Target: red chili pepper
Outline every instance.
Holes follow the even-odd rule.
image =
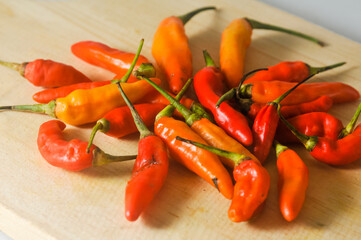
[[[271,81],[278,80],[276,81],[296,82],[300,82],[308,76],[322,72],[334,68],[334,66],[313,67],[301,61],[295,61],[293,62],[282,62],[276,65],[267,68],[267,71],[260,71],[255,74],[251,77],[244,81],[244,83],[251,83],[257,81]],[[339,67],[345,64],[345,62],[338,64]]]
[[[297,154],[296,152],[282,145],[275,141],[275,145],[277,157],[278,181],[278,185],[279,205],[281,212],[284,218],[288,221],[293,221],[298,215],[303,205],[305,199],[306,191],[308,187],[309,179],[309,172],[307,167],[302,160]]]
[[[125,194],[125,216],[130,221],[135,221],[154,198],[164,184],[168,171],[169,164],[167,150],[166,146],[162,139],[149,130],[136,110],[124,92],[120,84],[118,82],[118,87],[124,99],[130,110],[132,116],[133,116],[135,125],[140,133],[140,140],[138,146],[138,155],[133,168],[131,180],[127,184]]]
[[[254,134],[254,138],[253,153],[261,163],[264,163],[268,155],[273,142],[276,131],[278,124],[279,118],[276,110],[280,107],[280,102],[285,98],[301,84],[303,83],[313,76],[313,74],[296,85],[278,98],[264,106],[259,112],[256,117],[254,121],[253,127],[252,129]]]
[[[337,140],[339,135],[341,131],[344,127],[341,121],[335,117],[327,113],[321,112],[313,112],[300,115],[287,119],[297,130],[303,134],[311,136],[325,137],[331,139]],[[282,143],[299,143],[298,138],[290,131],[286,125],[281,122],[278,126],[276,133],[275,138]],[[281,108],[281,115],[282,113],[282,106]]]
[[[307,113],[316,112],[326,112],[330,110],[333,104],[332,98],[328,96],[322,96],[312,101],[293,105],[283,106],[281,109],[281,113],[286,119],[303,114]],[[240,99],[239,101],[241,105],[241,111],[246,113],[249,118],[254,120],[256,116],[260,110],[265,104],[259,103],[255,103],[249,99]]]
[[[99,166],[113,162],[135,159],[137,155],[123,156],[113,156],[105,153],[100,149],[94,145],[91,145],[89,154],[86,150],[88,143],[77,139],[73,139],[69,141],[64,140],[62,133],[66,126],[64,123],[58,120],[51,120],[40,125],[37,141],[39,151],[45,160],[50,164],[57,167],[63,168],[70,171],[79,171],[92,166]]]
[[[236,182],[232,202],[228,212],[228,217],[234,222],[248,221],[258,213],[268,195],[270,183],[270,177],[266,169],[256,159],[252,159],[247,156],[202,144],[194,141],[177,136],[176,139],[196,146],[231,160],[234,162],[233,176]]]
[[[127,106],[114,109],[107,113],[104,117],[97,121],[97,122],[93,128],[89,142],[89,146],[91,145],[97,132],[100,131],[104,133],[109,136],[117,138],[123,137],[130,134],[138,131],[130,110]],[[143,104],[138,104],[134,106],[134,107],[140,116],[142,120],[147,127],[150,127],[154,125],[155,117],[166,105],[158,103],[159,104],[152,104],[147,103]]]
[[[89,41],[82,41],[72,45],[71,48],[72,53],[79,58],[88,63],[108,70],[116,74],[124,75],[130,67],[135,55],[134,53],[130,53],[126,52],[116,49],[110,47],[104,44],[99,42]],[[136,69],[143,63],[149,63],[148,59],[141,55],[140,55],[136,63],[135,68]]]
[[[361,150],[360,146],[361,142],[361,124],[352,132],[351,132],[356,122],[361,110],[361,103],[355,115],[351,121],[342,133],[343,138],[336,140],[325,137],[310,136],[299,133],[282,115],[279,115],[281,120],[283,121],[304,145],[306,148],[315,159],[324,163],[332,165],[343,165],[351,163],[361,158]]]
[[[19,63],[15,63],[0,61],[0,64],[19,72],[21,76],[25,77],[31,83],[36,86],[48,88],[58,87],[78,83],[87,82],[91,82],[91,80],[72,66],[50,60],[39,59],[29,62]]]
[[[216,67],[213,61],[205,49],[203,53],[206,63],[206,67],[199,71],[194,78],[194,88],[201,104],[212,113],[217,124],[223,128],[228,134],[243,144],[247,146],[251,145],[253,141],[253,138],[251,130],[248,124],[248,121],[244,115],[233,108],[226,102],[223,102],[217,109],[216,104],[223,92],[224,88],[224,77],[220,69]]]

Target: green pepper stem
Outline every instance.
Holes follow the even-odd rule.
[[[196,113],[203,118],[206,118],[213,123],[215,123],[215,121],[212,115],[207,112],[201,104],[197,102],[193,102],[193,104],[191,106],[190,110],[194,113]]]
[[[279,97],[273,101],[271,102],[274,103],[278,104],[286,97],[299,86],[314,76],[316,74],[311,74],[313,75],[310,75],[300,82],[298,83],[290,89],[284,93]]]
[[[193,145],[200,148],[204,149],[213,153],[219,156],[227,158],[231,160],[235,163],[236,166],[240,164],[242,162],[246,160],[248,160],[252,159],[244,155],[238,154],[240,153],[230,152],[225,150],[210,146],[202,144],[201,143],[186,139],[183,138],[179,136],[176,136],[176,140],[182,141]]]
[[[19,111],[24,112],[41,113],[46,114],[52,117],[56,118],[55,112],[56,102],[57,101],[53,100],[46,104],[22,105],[6,106],[0,106],[0,111],[4,110]]]
[[[2,61],[0,59],[0,65],[2,65],[9,68],[14,70],[20,73],[21,76],[24,76],[25,72],[25,67],[26,69],[27,62],[23,63],[17,63]]]
[[[137,70],[133,71],[133,76],[135,77],[139,77],[143,76],[146,77],[151,78],[156,76],[156,71],[152,63],[142,63]]]
[[[318,73],[326,71],[331,69],[336,68],[345,64],[347,63],[345,62],[341,62],[339,63],[338,63],[331,65],[320,67],[313,67],[307,64],[306,64],[309,70],[309,75],[318,74]]]
[[[289,149],[288,147],[281,144],[276,140],[273,141],[273,145],[274,145],[277,157],[278,158],[281,153]]]
[[[155,119],[155,123],[156,122],[161,118],[167,116],[171,116],[175,110],[176,108],[171,104],[170,104],[163,109],[163,110],[158,113]],[[175,98],[175,100],[180,101],[181,99],[184,95],[193,81],[193,80],[191,77],[185,84],[182,88],[178,93]]]
[[[122,96],[124,100],[128,106],[130,110],[134,120],[135,124],[137,128],[140,133],[140,139],[142,139],[153,134],[147,127],[137,111],[136,110],[131,102],[124,92],[119,82],[117,84]]]
[[[300,37],[313,42],[321,46],[325,46],[325,43],[311,36],[289,29],[284,28],[277,26],[264,23],[249,18],[245,18],[246,21],[251,25],[252,29],[257,29],[272,30],[281,32]]]
[[[346,127],[342,129],[338,137],[340,139],[341,139],[352,133],[358,119],[361,112],[361,103],[360,103],[354,115],[351,120]]]
[[[203,7],[192,11],[183,15],[177,17],[183,22],[184,25],[194,16],[199,13],[203,11],[210,10],[216,10],[216,7],[212,6],[207,6],[209,7]]]
[[[119,82],[122,83],[127,82],[127,81],[132,73],[138,59],[144,43],[144,39],[141,39],[140,44],[138,48],[137,52],[132,62],[130,67],[124,76],[119,80],[120,79],[115,79],[111,81],[111,83],[115,83]]]
[[[206,67],[213,67],[211,66],[215,67],[216,65],[214,61],[211,57],[207,50],[203,50],[203,54],[206,65]]]
[[[88,144],[86,151],[88,153],[89,153],[91,145],[92,145],[94,139],[97,132],[100,131],[104,133],[108,132],[109,130],[109,125],[110,125],[108,120],[104,118],[100,119],[99,119],[94,127],[93,127]]]
[[[100,149],[99,148],[95,148],[93,151],[93,160],[92,165],[95,166],[99,166],[114,162],[119,162],[136,159],[137,155],[119,156],[114,156],[106,153]]]

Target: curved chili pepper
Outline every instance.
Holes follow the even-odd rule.
[[[192,65],[192,56],[188,42],[188,39],[185,33],[184,25],[195,15],[200,12],[207,10],[212,10],[216,7],[203,7],[205,8],[200,8],[179,17],[172,16],[164,19],[159,25],[153,39],[152,50],[152,54],[159,67],[164,74],[170,89],[175,94],[179,92],[186,80],[192,77],[193,66]]]
[[[229,199],[232,199],[233,193],[233,185],[232,180],[228,172],[222,164],[217,156],[207,151],[200,150],[183,143],[175,140],[176,135],[204,143],[207,143],[185,123],[182,121],[177,120],[171,117],[172,114],[175,108],[171,105],[169,105],[157,115],[154,130],[156,134],[161,137],[166,144],[171,157],[173,159],[179,162],[193,172],[218,189],[223,196]],[[178,100],[192,81],[189,80],[178,94],[176,98]]]
[[[249,126],[248,121],[244,115],[231,107],[227,102],[223,102],[217,109],[216,104],[223,92],[224,86],[224,78],[222,73],[219,68],[217,68],[206,50],[204,50],[203,53],[206,63],[206,67],[199,71],[194,77],[194,88],[201,104],[211,111],[217,124],[221,127],[231,136],[246,146],[252,145],[253,140],[252,132]]]
[[[50,88],[64,86],[77,83],[88,82],[92,81],[82,73],[77,70],[72,66],[50,60],[37,59],[30,62],[19,63],[15,63],[0,61],[0,65],[8,67],[20,73],[21,77],[22,76],[35,86]]]
[[[321,72],[326,71],[335,67],[334,65],[329,66],[317,67],[313,67],[308,64],[301,61],[293,61],[295,62],[285,61],[287,62],[282,62],[275,65],[267,68],[267,71],[260,71],[255,74],[251,77],[244,81],[245,84],[257,81],[274,81],[274,80],[290,82],[300,82],[308,76],[316,74]],[[337,67],[345,64],[345,62],[341,62]]]
[[[144,79],[160,92],[164,96],[168,99],[171,103],[183,116],[187,125],[203,139],[210,145],[219,148],[238,153],[249,157],[253,159],[257,158],[246,148],[240,143],[236,140],[228,135],[222,128],[196,113],[192,112],[184,106],[162,89],[146,77]],[[226,165],[233,168],[235,163],[231,160],[226,158],[221,158],[222,162]]]
[[[281,113],[286,119],[297,116],[302,114],[314,112],[326,112],[330,110],[333,104],[332,98],[328,96],[322,96],[312,101],[293,105],[283,106],[281,109]],[[258,103],[254,103],[251,99],[240,99],[239,101],[241,105],[241,111],[246,113],[249,118],[254,120],[256,116],[260,110],[265,104]]]
[[[231,160],[234,164],[233,176],[236,182],[232,201],[228,213],[228,217],[234,222],[248,221],[258,213],[267,197],[270,185],[270,177],[267,171],[260,163],[257,159],[252,159],[247,156],[217,148],[212,147],[187,139],[177,136],[176,139],[196,146]]]
[[[71,50],[73,54],[84,61],[88,63],[108,70],[116,74],[123,76],[127,72],[130,67],[133,60],[137,54],[125,52],[117,49],[112,48],[104,44],[99,42],[89,41],[82,41],[76,43],[71,46]],[[149,60],[145,56],[140,55],[136,63],[134,68],[137,69],[141,63],[149,63]]]
[[[222,34],[220,50],[220,64],[222,72],[225,74],[227,86],[231,88],[238,86],[239,82],[242,77],[243,73],[245,58],[247,48],[251,45],[251,38],[253,29],[266,29],[278,31],[291,34],[314,42],[322,46],[324,45],[322,42],[314,38],[298,32],[283,28],[272,25],[265,24],[252,19],[246,18],[240,18],[232,21],[225,29]]]
[[[253,127],[252,129],[254,134],[254,138],[253,153],[263,165],[270,151],[274,138],[278,124],[279,120],[277,110],[280,106],[280,102],[284,99],[293,91],[303,83],[312,77],[312,75],[297,84],[292,88],[278,98],[264,106],[259,112],[256,117],[254,121]]]
[[[124,107],[116,108],[107,113],[103,118],[99,119],[93,128],[89,142],[89,147],[92,143],[94,138],[97,132],[100,131],[104,133],[109,136],[113,137],[118,138],[137,132],[138,130],[135,124],[132,116],[129,107],[125,106]],[[155,117],[166,105],[160,103],[154,104],[144,103],[146,104],[138,104],[134,106],[134,107],[147,127],[150,127],[154,125]]]
[[[330,139],[337,140],[339,135],[343,128],[342,121],[331,115],[327,113],[321,112],[313,112],[300,115],[287,119],[297,130],[303,134],[311,136],[325,137]],[[288,128],[288,127],[281,122],[278,126],[275,137],[277,140],[283,143],[299,143],[298,139]],[[281,115],[282,113],[282,106],[281,108]]]
[[[111,81],[97,81],[93,82],[90,82],[73,84],[56,88],[46,89],[38,92],[33,95],[33,100],[39,103],[48,103],[53,100],[60,98],[65,97],[72,92],[78,89],[90,89],[101,86],[106,85],[111,83]]]
[[[327,164],[334,165],[343,165],[351,163],[361,158],[361,148],[359,147],[361,143],[361,124],[357,126],[355,130],[351,133],[352,128],[355,124],[359,114],[360,114],[361,104],[360,104],[357,112],[351,121],[346,128],[351,131],[349,132],[345,131],[343,139],[336,140],[325,137],[310,136],[300,133],[279,113],[280,118],[285,124],[299,139],[314,158],[319,161]]]
[[[107,154],[93,144],[90,148],[90,153],[86,153],[86,150],[88,143],[77,139],[73,139],[69,141],[64,140],[62,133],[66,126],[64,123],[58,120],[51,120],[44,123],[40,126],[37,141],[38,149],[45,160],[51,165],[71,171],[79,171],[92,166],[99,166],[113,162],[135,159],[137,155],[123,156],[114,156]]]
[[[275,145],[277,157],[278,181],[278,185],[279,205],[281,212],[283,216],[287,221],[291,221],[295,219],[298,215],[303,205],[305,199],[306,191],[308,187],[309,179],[309,172],[307,167],[300,157],[298,156],[296,152],[282,145],[275,141]]]
[[[144,210],[148,206],[164,184],[168,171],[169,161],[166,146],[162,139],[149,130],[136,110],[122,89],[120,83],[117,83],[122,96],[129,108],[132,116],[134,119],[134,123],[140,134],[140,140],[138,146],[138,154],[133,168],[131,180],[127,184],[125,194],[125,216],[130,221],[135,221]]]
[[[80,125],[97,121],[101,118],[108,112],[115,108],[126,105],[115,83],[110,84],[95,88],[89,89],[79,89],[74,91],[65,97],[56,99],[46,104],[7,106],[0,107],[0,110],[28,111],[32,112],[43,113],[55,117],[71,125]],[[132,101],[138,102],[146,95],[155,90],[144,80],[131,83],[125,83],[129,75],[131,74],[133,65],[132,65],[127,74],[120,81],[124,90]],[[143,41],[138,50],[138,55],[140,52]],[[135,64],[136,59],[135,57],[133,64]]]

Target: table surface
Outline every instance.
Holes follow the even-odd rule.
[[[110,45],[123,47],[130,51],[136,48],[138,39],[142,36],[150,40],[155,29],[146,29],[147,25],[134,23],[143,20],[139,15],[133,20],[126,20],[125,24],[134,24],[140,28],[124,30],[121,26],[120,32],[114,32],[116,25],[112,24],[108,29],[97,22],[97,16],[92,15],[87,18],[86,12],[103,14],[113,10],[105,5],[93,4],[79,8],[85,1],[31,1],[18,1],[16,3],[0,0],[0,11],[6,15],[2,16],[14,20],[7,23],[19,28],[12,31],[21,29],[19,25],[23,24],[29,27],[34,26],[34,33],[41,33],[45,35],[31,36],[32,31],[27,29],[22,32],[17,32],[18,37],[10,35],[11,29],[4,26],[4,21],[2,21],[3,28],[10,32],[5,32],[0,36],[3,42],[9,43],[7,50],[3,47],[3,57],[15,60],[27,60],[42,55],[52,58],[73,63],[83,71],[88,71],[89,75],[95,79],[101,78],[105,73],[95,68],[90,68],[70,55],[66,44],[87,38],[106,42]],[[338,233],[334,238],[356,237],[347,235],[348,232],[357,233],[356,229],[360,227],[360,222],[347,216],[361,207],[360,201],[355,200],[355,196],[361,197],[360,188],[355,186],[356,179],[360,180],[360,163],[354,164],[350,167],[338,169],[331,168],[314,162],[308,159],[307,164],[312,172],[319,175],[311,177],[311,183],[317,182],[321,184],[321,190],[311,185],[304,209],[296,223],[286,224],[277,213],[276,197],[271,197],[267,203],[267,208],[259,220],[249,226],[242,224],[237,226],[242,230],[237,234],[252,234],[258,239],[267,236],[267,230],[276,239],[287,239],[287,235],[305,229],[305,234],[311,233],[319,239],[326,239],[332,237],[332,232],[329,228],[339,229],[342,221],[349,224],[349,228],[342,234]],[[333,45],[329,46],[330,54],[320,51],[311,44],[292,39],[290,43],[299,46],[298,51],[293,51],[286,55],[287,51],[273,58],[277,48],[290,49],[283,44],[279,45],[276,41],[268,41],[262,36],[274,36],[281,40],[288,40],[287,37],[265,33],[255,33],[255,41],[250,49],[249,63],[246,67],[251,69],[259,64],[272,64],[286,57],[296,60],[300,57],[315,64],[327,64],[341,60],[355,49],[360,53],[360,46],[346,39],[340,38],[324,30],[276,9],[265,7],[265,15],[259,15],[258,20],[269,19],[282,25],[272,13],[279,14],[280,18],[289,19],[288,26],[297,25],[301,30],[312,29],[311,33],[317,35],[318,31],[322,33],[317,36],[336,37],[329,40]],[[197,180],[183,169],[178,174],[174,169],[179,166],[173,166],[171,170],[174,175],[161,193],[158,199],[159,203],[146,214],[145,219],[133,225],[121,225],[134,233],[138,227],[153,228],[158,228],[158,232],[164,231],[164,236],[169,236],[167,225],[158,218],[159,223],[149,223],[151,217],[156,216],[162,208],[161,204],[167,204],[167,195],[178,181],[174,179],[184,173],[187,178],[185,183],[195,185],[190,189],[184,184],[180,186],[180,192],[188,194],[184,196],[179,194],[174,195],[176,201],[184,201],[177,211],[185,213],[170,220],[169,227],[191,228],[192,221],[179,227],[176,222],[183,222],[177,218],[191,217],[197,220],[203,220],[210,227],[214,227],[208,220],[212,203],[208,201],[208,196],[218,203],[224,200],[220,197],[215,195],[211,188]],[[298,16],[357,42],[361,42],[360,32],[353,30],[358,28],[355,23],[361,23],[361,16],[355,13],[355,9],[360,9],[360,2],[351,0],[342,1],[342,5],[327,1],[304,1],[300,2],[275,0],[261,0],[266,3]],[[261,13],[261,10],[256,8],[263,5],[249,1],[220,1],[211,3],[224,8],[224,13],[220,12],[221,24],[217,24],[217,17],[211,13],[211,20],[207,19],[204,15],[194,19],[193,24],[188,27],[192,47],[197,50],[202,48],[202,43],[206,38],[196,32],[200,29],[207,29],[215,32],[210,35],[215,36],[225,27],[225,23],[243,14],[256,18],[256,13]],[[156,16],[149,25],[153,28],[163,18],[169,13],[175,14],[184,12],[199,6],[208,5],[208,1],[202,1],[197,4],[173,4],[158,1],[162,8],[148,5],[139,12],[148,17],[152,14]],[[57,174],[57,179],[50,179],[50,183],[54,185],[59,184],[58,180],[64,177],[68,181],[75,179],[81,181],[90,176],[96,177],[103,184],[108,179],[112,184],[119,179],[111,168],[104,168],[98,171],[91,171],[76,177],[68,178],[65,172],[59,172],[46,166],[40,166],[50,171],[47,177],[51,178],[51,174]],[[13,96],[9,98],[8,94],[14,94],[8,89],[15,89],[18,85],[12,84],[5,86],[8,91],[2,91],[1,104],[5,104],[9,99],[20,103],[31,98],[31,93],[37,89],[29,86],[25,82],[21,87],[27,87],[26,91],[20,88],[17,92],[25,98],[16,100]],[[347,60],[350,65],[347,69],[351,72],[343,79],[352,83],[358,79],[352,79],[360,75],[360,62],[356,56],[352,56]],[[1,123],[10,123],[13,129],[22,123],[15,118],[29,118],[27,116],[1,113],[5,119],[0,119]],[[16,234],[16,223],[27,226],[33,224],[38,226],[41,222],[30,223],[29,222],[9,222],[6,229],[13,237],[27,239],[21,234]],[[26,233],[41,237],[60,236],[71,239],[71,234],[58,233],[50,228],[45,235],[37,230]],[[357,104],[346,105],[349,110],[339,107],[332,111],[342,119],[347,119]],[[17,151],[21,152],[20,146],[28,148],[33,147],[35,151],[20,156],[39,159],[34,144],[26,143],[18,137],[19,147]],[[124,3],[129,11],[119,11],[130,16],[135,16],[138,12],[134,6]],[[114,140],[100,139],[105,141],[103,147],[109,143],[110,147],[106,150],[113,151],[118,147]],[[92,206],[95,213],[99,213],[103,207],[108,215],[114,210],[104,205],[103,206]],[[336,75],[326,73],[324,80],[337,81],[340,71],[336,70]],[[48,118],[32,115],[31,120],[36,126]],[[0,72],[5,79],[14,79],[15,75],[1,68]],[[347,201],[334,195],[327,197],[322,195],[328,193],[336,194],[336,192],[344,195],[349,193]],[[101,23],[108,23],[117,19],[114,15],[100,15],[106,19]],[[116,166],[116,171],[129,176],[125,172],[131,169],[131,165],[127,165],[124,169]],[[322,178],[330,178],[331,173],[334,180],[330,179],[329,183],[338,191],[332,191],[332,187],[326,185]],[[198,198],[203,201],[201,205],[197,202],[192,203],[192,194],[199,194]],[[5,197],[6,201],[16,203],[23,200],[25,204],[31,199],[9,199]],[[150,41],[145,43],[145,55],[150,56]],[[36,127],[27,131],[24,135],[36,136]],[[209,38],[206,47],[214,46],[219,42]],[[38,179],[22,171],[18,174],[28,177],[34,182]],[[221,227],[229,227],[233,231],[238,228],[233,225],[220,223]],[[53,24],[57,27],[63,27],[63,34],[51,28]],[[89,229],[83,228],[78,231],[88,238],[92,235],[84,233]],[[40,26],[36,24],[38,19],[47,19],[47,22]],[[81,135],[85,140],[88,135],[90,129],[85,129]],[[7,235],[0,233],[0,240],[11,239]],[[216,30],[212,29],[205,21],[211,21],[215,26]],[[127,33],[129,39],[123,38],[119,44],[118,39]],[[2,156],[10,157],[10,153],[2,150]],[[137,135],[125,141],[136,142]],[[79,132],[74,130],[69,136],[78,136]],[[258,51],[264,46],[274,50]],[[106,236],[113,236],[105,228],[104,232]],[[221,216],[219,221],[227,221],[226,216]],[[48,201],[57,201],[50,194]],[[266,166],[269,170],[274,172],[274,166]],[[71,218],[76,219],[81,217],[74,213]],[[10,18],[10,12],[15,12],[15,18]],[[348,49],[343,43],[348,43],[353,46]],[[34,193],[28,192],[34,199],[38,198]],[[21,128],[13,133],[21,135]],[[23,208],[21,214],[25,215],[29,214]],[[271,193],[276,194],[274,185],[271,189]],[[226,204],[222,203],[219,208],[227,208]],[[231,240],[235,235],[225,234]],[[196,64],[195,69],[200,68],[203,64]],[[312,56],[316,51],[320,58]],[[2,211],[0,217],[8,216]],[[63,42],[55,37],[64,37]],[[141,2],[137,1],[137,7],[141,7]],[[106,189],[105,193],[110,193],[112,189]],[[211,51],[211,54],[217,55],[217,51]],[[122,190],[126,179],[124,177],[122,185]],[[132,234],[122,234],[126,238]],[[136,238],[141,238],[140,234],[135,234]],[[242,3],[247,5],[243,11]],[[276,175],[274,173],[270,176],[275,179]],[[35,12],[29,12],[30,6]],[[204,193],[199,193],[197,189],[201,189]],[[198,232],[196,236],[205,236]],[[322,7],[322,11],[314,10]],[[2,128],[2,132],[10,129]],[[361,89],[360,83],[356,88]],[[111,5],[110,1],[103,1]],[[18,193],[14,196],[22,197]],[[47,214],[43,210],[40,214]],[[281,231],[287,227],[288,231]],[[307,236],[300,234],[300,238]],[[20,43],[25,46],[16,46]],[[12,221],[17,218],[8,218]],[[197,60],[202,60],[198,55]],[[262,61],[257,59],[262,56]],[[24,163],[26,168],[29,163]],[[108,177],[103,173],[108,172]],[[54,189],[54,194],[59,189]],[[59,212],[58,216],[64,217]],[[344,206],[347,202],[350,206]],[[85,213],[88,209],[82,209]],[[258,225],[270,225],[258,227]],[[81,186],[71,185],[78,188]],[[8,188],[4,190],[11,192]],[[146,35],[143,35],[142,28]],[[60,223],[66,226],[65,222]],[[118,24],[123,24],[120,20]],[[27,123],[27,127],[32,125]],[[10,141],[15,141],[10,137]],[[24,187],[23,191],[28,191]]]

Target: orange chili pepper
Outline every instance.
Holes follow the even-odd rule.
[[[222,35],[220,50],[220,63],[222,71],[226,77],[226,82],[229,88],[232,88],[238,86],[239,82],[243,75],[244,64],[247,49],[251,43],[251,38],[253,29],[265,29],[278,31],[286,33],[300,37],[314,42],[322,46],[323,44],[322,42],[314,38],[298,32],[268,24],[262,23],[252,19],[246,18],[240,18],[232,21],[226,28],[223,32]]]
[[[226,158],[234,162],[234,166],[233,175],[236,182],[234,189],[234,194],[228,213],[228,217],[234,222],[238,222],[247,221],[254,217],[259,211],[267,197],[270,185],[270,177],[267,171],[260,163],[257,159],[252,159],[247,156],[217,148],[211,147],[198,142],[197,142],[177,136],[176,139],[196,146]]]
[[[207,10],[212,10],[216,7],[203,7],[205,8],[200,8],[179,17],[172,16],[164,19],[159,25],[153,39],[152,50],[152,54],[162,72],[164,72],[167,81],[171,92],[177,94],[184,84],[186,80],[192,77],[193,66],[192,65],[192,56],[188,42],[188,39],[185,33],[184,25],[195,15],[200,12]]]
[[[303,205],[305,199],[306,191],[308,187],[309,179],[309,172],[307,167],[297,153],[287,147],[282,145],[275,141],[275,145],[277,157],[278,181],[278,185],[279,205],[281,212],[283,216],[287,221],[291,221],[295,219],[298,215]]]

